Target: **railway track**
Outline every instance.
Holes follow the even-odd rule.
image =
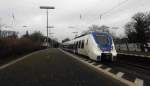
[[[120,61],[117,63],[114,64],[126,66],[131,66],[135,68],[139,68],[137,69],[141,70],[150,72],[150,67],[145,66],[138,64],[128,62]]]
[[[150,60],[148,59],[149,60],[141,58],[140,59],[136,58],[134,60],[134,57],[130,58],[132,57],[120,56],[119,57],[116,62],[105,61],[99,62],[94,61],[85,56],[74,54],[75,55],[80,58],[89,63],[95,63],[92,65],[102,65],[101,68],[105,70],[105,69],[110,68],[111,68],[111,71],[110,72],[114,73],[114,74],[119,72],[123,72],[124,74],[123,78],[127,79],[128,80],[134,82],[134,81],[136,78],[140,78],[140,79],[144,80],[144,86],[150,86],[150,68],[149,63],[150,65]]]
[[[88,60],[91,62],[95,62],[97,64],[103,64],[107,66],[114,67],[121,67],[125,68],[123,67],[136,69],[136,71],[144,71],[148,73],[149,76],[150,74],[150,64],[147,64],[148,63],[147,61],[146,65],[144,63],[142,64],[135,61],[134,63],[133,60],[131,62],[130,59],[126,60],[120,60],[120,59],[115,62],[111,62],[107,61],[97,62],[93,60],[89,59],[89,57],[75,54],[81,58],[85,58],[83,59]],[[71,51],[70,53],[72,53]]]
[[[125,69],[126,70],[128,70],[125,72],[129,72],[133,74],[133,73],[136,74],[136,73],[139,74],[141,73],[149,76],[146,78],[150,79],[150,65],[144,65],[146,64],[143,65],[136,62],[131,62],[127,60],[118,60],[115,62],[106,62],[108,61],[102,62],[98,62],[96,63],[102,64],[106,66],[110,67],[114,69],[121,70],[119,69],[123,69],[123,73]]]

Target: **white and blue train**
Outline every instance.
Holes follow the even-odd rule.
[[[117,54],[114,44],[112,37],[112,36],[107,33],[101,32],[91,32],[91,33],[81,36],[77,37],[74,39],[70,41],[64,42],[63,44],[63,48],[72,52],[83,55],[87,56],[91,59],[97,61],[102,61],[102,59],[108,59],[112,61],[115,61],[116,59]]]

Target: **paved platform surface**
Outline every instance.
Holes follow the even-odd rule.
[[[126,86],[124,85],[118,81],[112,79],[98,72],[79,62],[71,57],[68,56],[59,50],[57,49],[47,49],[49,50],[44,50],[32,55],[27,58],[16,63],[6,68],[0,70],[0,85],[3,86]]]

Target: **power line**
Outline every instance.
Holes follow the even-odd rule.
[[[121,2],[116,5],[107,11],[103,12],[101,15],[101,16],[109,13],[113,10],[119,7],[129,1],[130,0],[125,0]]]

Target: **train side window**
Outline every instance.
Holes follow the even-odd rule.
[[[73,50],[73,45],[75,44],[72,44],[72,48]]]
[[[82,48],[82,41],[80,41],[80,48]]]
[[[81,44],[81,42],[79,40],[78,43],[79,43],[78,48],[80,48]]]
[[[78,42],[76,42],[76,48],[78,48]]]
[[[86,44],[87,46],[88,44],[88,38]]]
[[[75,42],[75,50],[77,47],[77,42]]]
[[[69,49],[71,49],[71,43],[69,46]]]
[[[81,48],[84,48],[84,40],[82,40]]]
[[[70,49],[72,49],[72,44],[70,44]]]
[[[80,41],[80,48],[82,48],[82,41]]]
[[[73,48],[74,49],[75,49],[76,43],[74,41]]]

